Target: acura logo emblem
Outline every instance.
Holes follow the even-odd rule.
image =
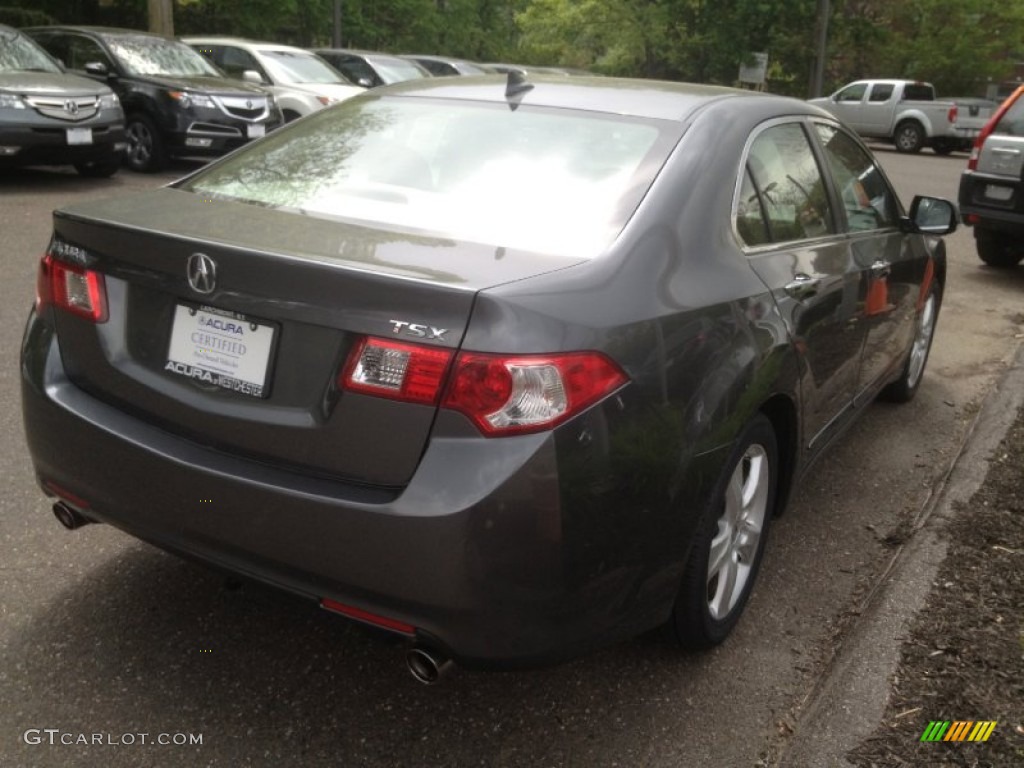
[[[251,110],[253,107],[253,101],[250,99],[246,101],[246,107]]]
[[[186,268],[188,281],[192,289],[198,293],[209,294],[214,290],[216,283],[216,264],[210,257],[202,253],[193,253],[188,259]]]
[[[71,99],[67,99],[64,103],[63,107],[66,112],[72,115],[77,115],[79,112],[79,105],[75,100]]]

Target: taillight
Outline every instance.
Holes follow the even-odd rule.
[[[354,349],[345,368],[340,384],[344,389],[405,401],[426,404],[437,404],[446,372],[453,353],[449,350],[367,337]]]
[[[511,435],[550,429],[572,417],[624,384],[628,378],[614,362],[598,352],[586,352],[543,355],[497,355],[465,352],[457,354],[453,364],[450,350],[366,337],[354,348],[338,381],[342,389],[408,402],[434,404],[463,413],[472,420],[485,436]]]
[[[469,417],[485,436],[519,434],[550,429],[572,417],[625,383],[626,375],[610,360],[596,351],[549,355],[508,356],[461,352],[456,359],[442,406],[462,413]]]
[[[40,262],[37,280],[36,308],[39,312],[49,304],[87,319],[95,323],[104,323],[108,318],[104,277],[99,272],[59,261],[47,253]]]
[[[947,116],[947,120],[950,124],[954,124],[957,120],[958,116],[958,106],[955,104],[953,104],[948,111]]]
[[[974,143],[967,166],[968,170],[976,170],[983,144],[990,134],[994,131],[995,127],[1003,116],[1022,93],[1024,93],[1024,86],[1021,86],[1012,94],[1007,98],[984,125]]]

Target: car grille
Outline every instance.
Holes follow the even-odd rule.
[[[218,96],[214,98],[226,114],[249,121],[259,120],[267,116],[268,112],[267,98],[263,96]]]
[[[243,134],[235,127],[210,123],[194,122],[188,127],[188,135],[203,135],[219,137],[239,137]]]
[[[70,97],[66,98],[51,96],[29,96],[24,100],[39,113],[47,117],[75,122],[86,120],[96,115],[99,110],[99,97],[93,96]]]

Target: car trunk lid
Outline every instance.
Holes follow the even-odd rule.
[[[98,325],[68,312],[55,312],[62,359],[70,378],[84,390],[162,428],[215,449],[307,472],[375,485],[400,487],[409,480],[425,447],[437,407],[342,391],[336,382],[349,353],[367,335],[456,349],[465,330],[477,290],[575,264],[576,260],[367,227],[240,203],[215,200],[175,189],[161,189],[125,199],[84,204],[55,213],[56,258],[80,262],[104,275],[110,319]],[[212,266],[213,290],[206,290],[199,262]]]

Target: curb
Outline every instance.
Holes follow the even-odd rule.
[[[859,618],[839,644],[814,686],[800,706],[794,732],[780,751],[778,768],[851,768],[844,755],[873,733],[883,717],[890,691],[890,680],[897,668],[902,642],[914,617],[922,608],[948,549],[943,530],[945,522],[955,517],[957,504],[968,502],[985,480],[990,457],[1015,420],[1024,402],[1024,345],[1019,346],[1006,372],[985,398],[946,472],[914,520],[914,534],[896,553],[858,609]]]

